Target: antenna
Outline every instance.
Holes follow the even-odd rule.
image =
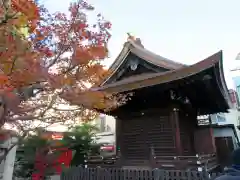
[[[240,70],[240,67],[230,70],[232,73],[232,71],[236,71]]]

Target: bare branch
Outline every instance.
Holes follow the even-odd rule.
[[[80,106],[79,108],[71,109],[73,108],[67,109],[63,109],[55,108],[51,108],[55,111],[77,111],[82,109]]]

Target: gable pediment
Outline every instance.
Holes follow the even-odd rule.
[[[144,48],[144,47],[139,39],[134,40],[130,39],[124,45],[122,50],[110,68],[110,71],[112,71],[111,75],[100,85],[102,86],[108,84],[110,84],[133,76],[146,74],[153,73],[157,73],[169,71],[178,69],[186,66],[186,65],[179,63],[176,62],[163,57],[151,52]]]
[[[115,75],[111,76],[105,84],[113,83],[118,81],[121,80],[132,77],[133,76],[146,74],[153,73],[165,72],[169,70],[169,69],[162,68],[152,64],[138,57],[131,53],[129,53],[125,61],[118,69],[114,74]]]

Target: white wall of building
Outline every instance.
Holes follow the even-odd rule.
[[[223,125],[228,124],[233,124],[237,133],[239,140],[240,138],[240,132],[237,127],[239,125],[239,121],[240,113],[237,109],[229,109],[229,113],[222,113],[211,115],[211,119],[213,124]]]
[[[101,114],[103,115],[99,115],[102,117],[97,118],[93,123],[99,126],[100,127],[101,127],[101,123],[104,123],[105,129],[105,131],[112,132],[116,133],[115,132],[115,122],[116,122],[115,118],[111,116],[105,115]]]
[[[239,115],[239,111],[236,109],[229,109],[229,113],[224,113],[224,114],[226,121],[224,122],[218,122],[220,121],[216,122],[220,125],[229,124],[235,124],[233,125],[238,126],[239,124],[238,119]]]
[[[17,146],[14,146],[8,153],[4,161],[3,160],[0,166],[0,171],[2,174],[1,179],[4,180],[12,180],[13,172],[14,168],[14,164],[16,155]],[[4,142],[6,143],[0,145],[0,148],[4,149],[5,148],[9,148],[14,144],[17,142],[17,138],[13,137],[11,138]]]
[[[239,140],[240,138],[240,132],[237,127],[238,126],[240,125],[239,123],[240,113],[237,109],[231,109],[230,108],[229,113],[225,113],[225,117],[226,117],[228,123],[230,124],[234,124]]]
[[[114,117],[110,116],[106,116],[106,125],[110,127],[111,131],[111,132],[115,132],[115,123],[116,121]]]
[[[116,121],[114,117],[101,114],[101,117],[97,118],[93,123],[97,125],[100,129],[100,133],[97,133],[97,138],[96,142],[99,143],[108,143],[115,144],[116,140],[115,127],[115,123]],[[104,131],[101,127],[104,126]]]

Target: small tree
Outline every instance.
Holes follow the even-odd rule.
[[[67,147],[73,151],[74,151],[74,156],[71,162],[72,167],[73,166],[84,165],[85,163],[86,157],[90,151],[92,147],[93,142],[95,135],[95,131],[96,133],[97,129],[96,127],[89,124],[82,124],[84,125],[74,127],[72,131],[64,133],[63,144],[66,148]]]
[[[35,170],[35,163],[36,153],[37,149],[45,147],[49,147],[50,145],[47,139],[41,138],[40,136],[36,135],[32,136],[31,136],[24,140],[22,145],[18,150],[15,161],[13,176],[17,178],[31,178],[33,173]]]
[[[37,152],[41,152],[40,157],[41,155],[42,163],[45,165],[44,176],[49,175],[56,173],[55,170],[56,160],[63,151],[62,148],[67,148],[73,151],[74,153],[71,163],[72,166],[75,166],[84,164],[85,157],[89,152],[92,146],[93,138],[95,135],[96,127],[89,124],[82,124],[84,125],[74,127],[70,132],[63,133],[63,140],[55,140],[43,138],[41,134],[45,132],[41,132],[37,134],[29,137],[24,141],[22,146],[20,147],[21,153],[17,155],[14,172],[15,177],[27,178],[31,177],[34,172],[40,170],[35,167]],[[62,150],[58,150],[59,147]]]

